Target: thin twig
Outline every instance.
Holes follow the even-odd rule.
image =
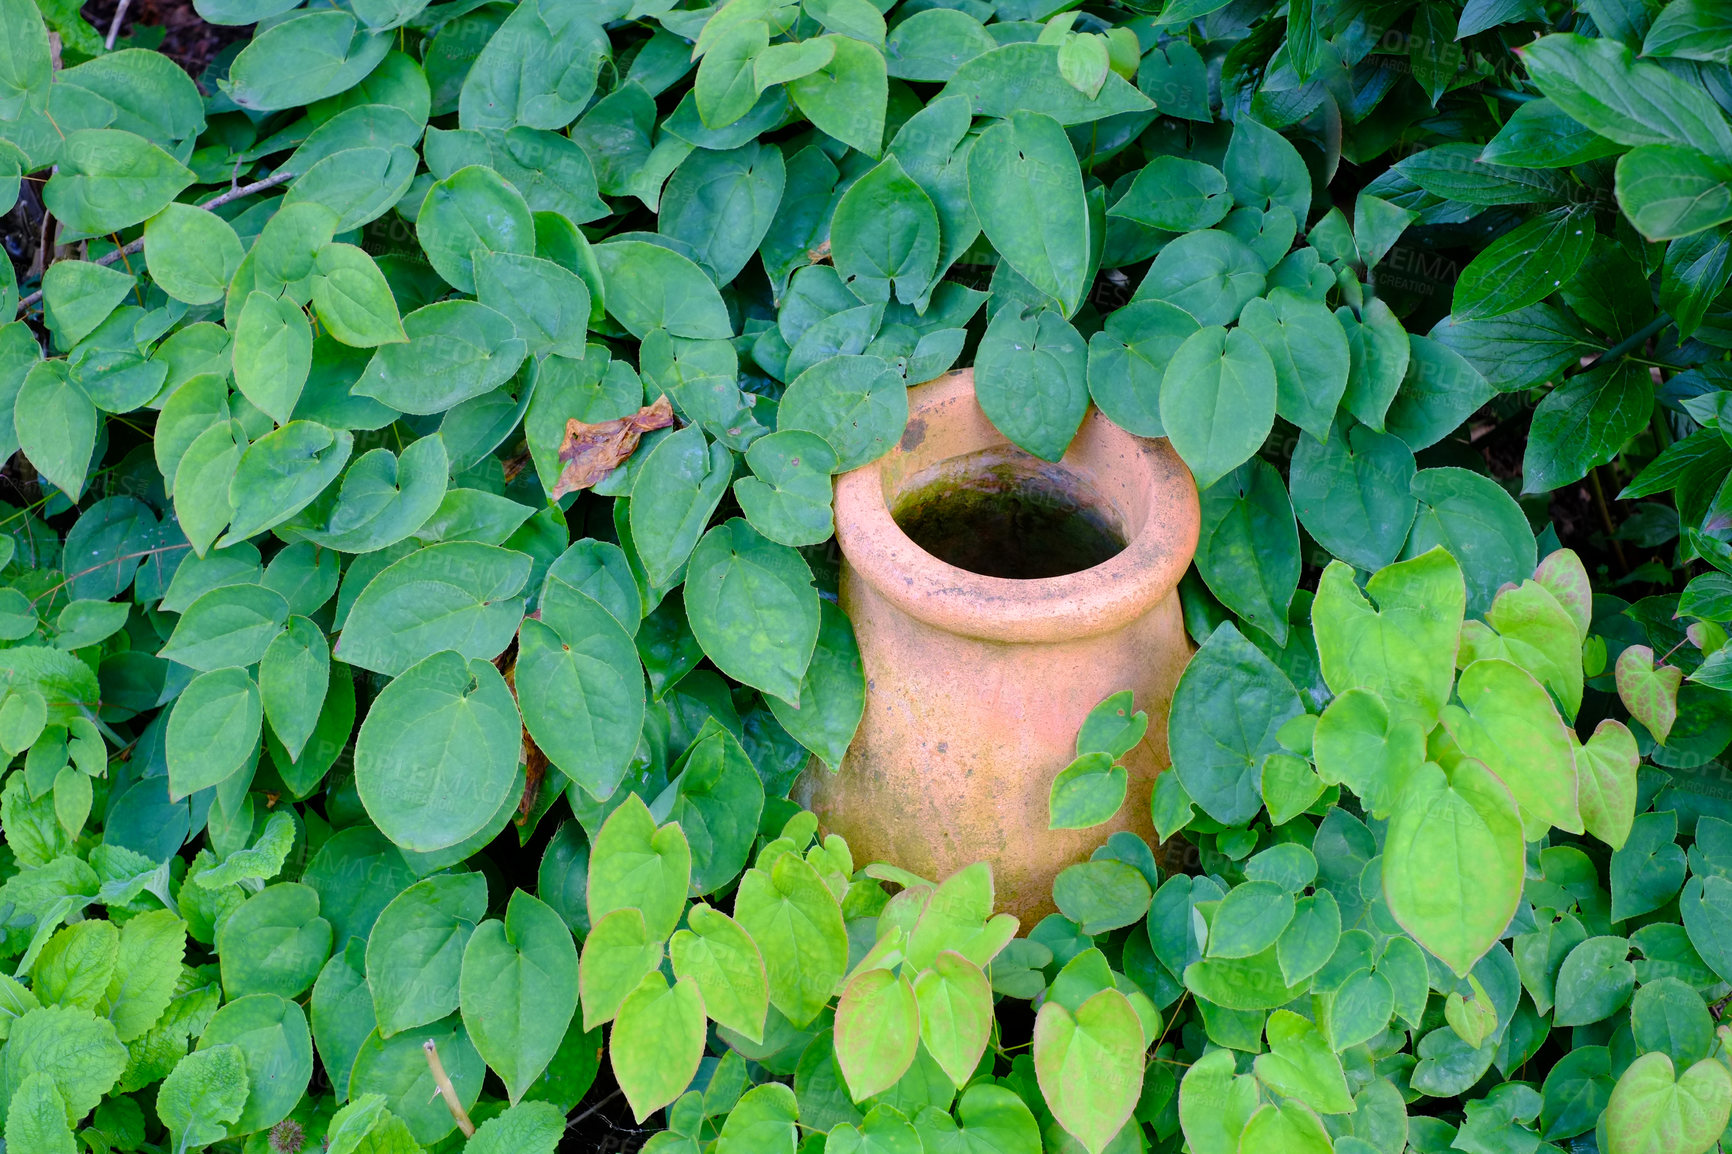
[[[1591,483],[1591,487],[1604,528],[1613,546],[1620,567],[1626,574],[1630,567],[1620,540],[1616,537],[1616,531],[1600,476],[1600,469],[1597,465],[1589,470],[1588,477]]]
[[[195,207],[211,210],[244,197],[283,184],[296,175],[288,171],[280,171],[269,177],[242,187],[233,189]],[[143,236],[122,247],[114,250],[90,263],[101,266],[109,265],[122,260],[125,256],[143,251],[145,244]],[[19,315],[43,298],[40,289],[21,300],[18,307]]]
[[[113,49],[125,15],[129,6],[130,0],[119,0],[115,14],[113,18],[105,40],[105,47],[109,50]]]
[[[438,1057],[435,1040],[429,1039],[423,1042],[424,1053],[439,1095],[443,1098],[457,1125],[466,1138],[474,1135],[476,1129],[459,1100],[458,1096]]]

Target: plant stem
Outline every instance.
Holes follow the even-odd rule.
[[[460,1102],[456,1092],[438,1056],[435,1041],[430,1038],[423,1043],[423,1050],[439,1095],[443,1098],[457,1125],[466,1138],[474,1135],[476,1129]]]
[[[211,210],[256,192],[280,185],[293,178],[295,174],[287,171],[279,171],[272,176],[239,188],[233,189],[195,207]],[[99,266],[106,266],[121,260],[127,255],[143,251],[146,242],[141,237],[91,262]],[[40,289],[19,301],[18,312],[20,316],[30,307],[43,299]]]
[[[1594,366],[1611,361],[1641,347],[1646,341],[1673,321],[1666,313],[1661,313],[1635,333],[1610,347],[1593,361]]]

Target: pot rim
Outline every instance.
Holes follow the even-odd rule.
[[[903,450],[901,443],[882,458],[837,477],[835,493],[835,532],[847,566],[875,592],[909,616],[948,633],[1001,642],[1048,643],[1072,641],[1118,629],[1145,615],[1174,590],[1192,560],[1199,534],[1199,498],[1192,475],[1167,440],[1138,438],[1118,427],[1091,405],[1086,420],[1119,451],[1141,455],[1149,468],[1147,516],[1120,553],[1093,568],[1052,578],[1012,579],[982,575],[946,563],[921,548],[896,524],[884,491],[884,461]],[[909,390],[910,425],[960,401],[979,410],[973,391],[973,369],[961,369]]]

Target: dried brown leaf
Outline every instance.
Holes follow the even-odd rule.
[[[558,455],[563,467],[551,495],[555,500],[568,493],[593,486],[627,460],[635,450],[643,434],[673,424],[674,414],[669,399],[664,394],[652,404],[631,415],[595,424],[587,424],[575,419],[568,419],[565,438]]]

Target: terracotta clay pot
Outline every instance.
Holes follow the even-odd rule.
[[[1175,587],[1192,559],[1198,535],[1199,499],[1191,474],[1166,441],[1134,438],[1092,408],[1060,464],[1047,463],[1015,447],[991,425],[975,400],[971,370],[963,370],[910,390],[911,417],[899,445],[879,460],[838,478],[835,497],[836,531],[843,557],[839,599],[856,629],[867,681],[865,716],[837,774],[814,762],[796,785],[796,798],[817,812],[825,828],[845,836],[857,862],[886,861],[936,880],[980,859],[993,865],[999,906],[1027,925],[1054,910],[1050,887],[1060,869],[1086,858],[1111,832],[1127,828],[1155,844],[1149,805],[1155,776],[1167,767],[1166,719],[1173,690],[1191,652]],[[1130,780],[1128,799],[1111,823],[1082,831],[1049,831],[1048,798],[1053,777],[1073,759],[1076,732],[1092,706],[1127,687],[1151,719],[1147,737],[1124,760]]]

